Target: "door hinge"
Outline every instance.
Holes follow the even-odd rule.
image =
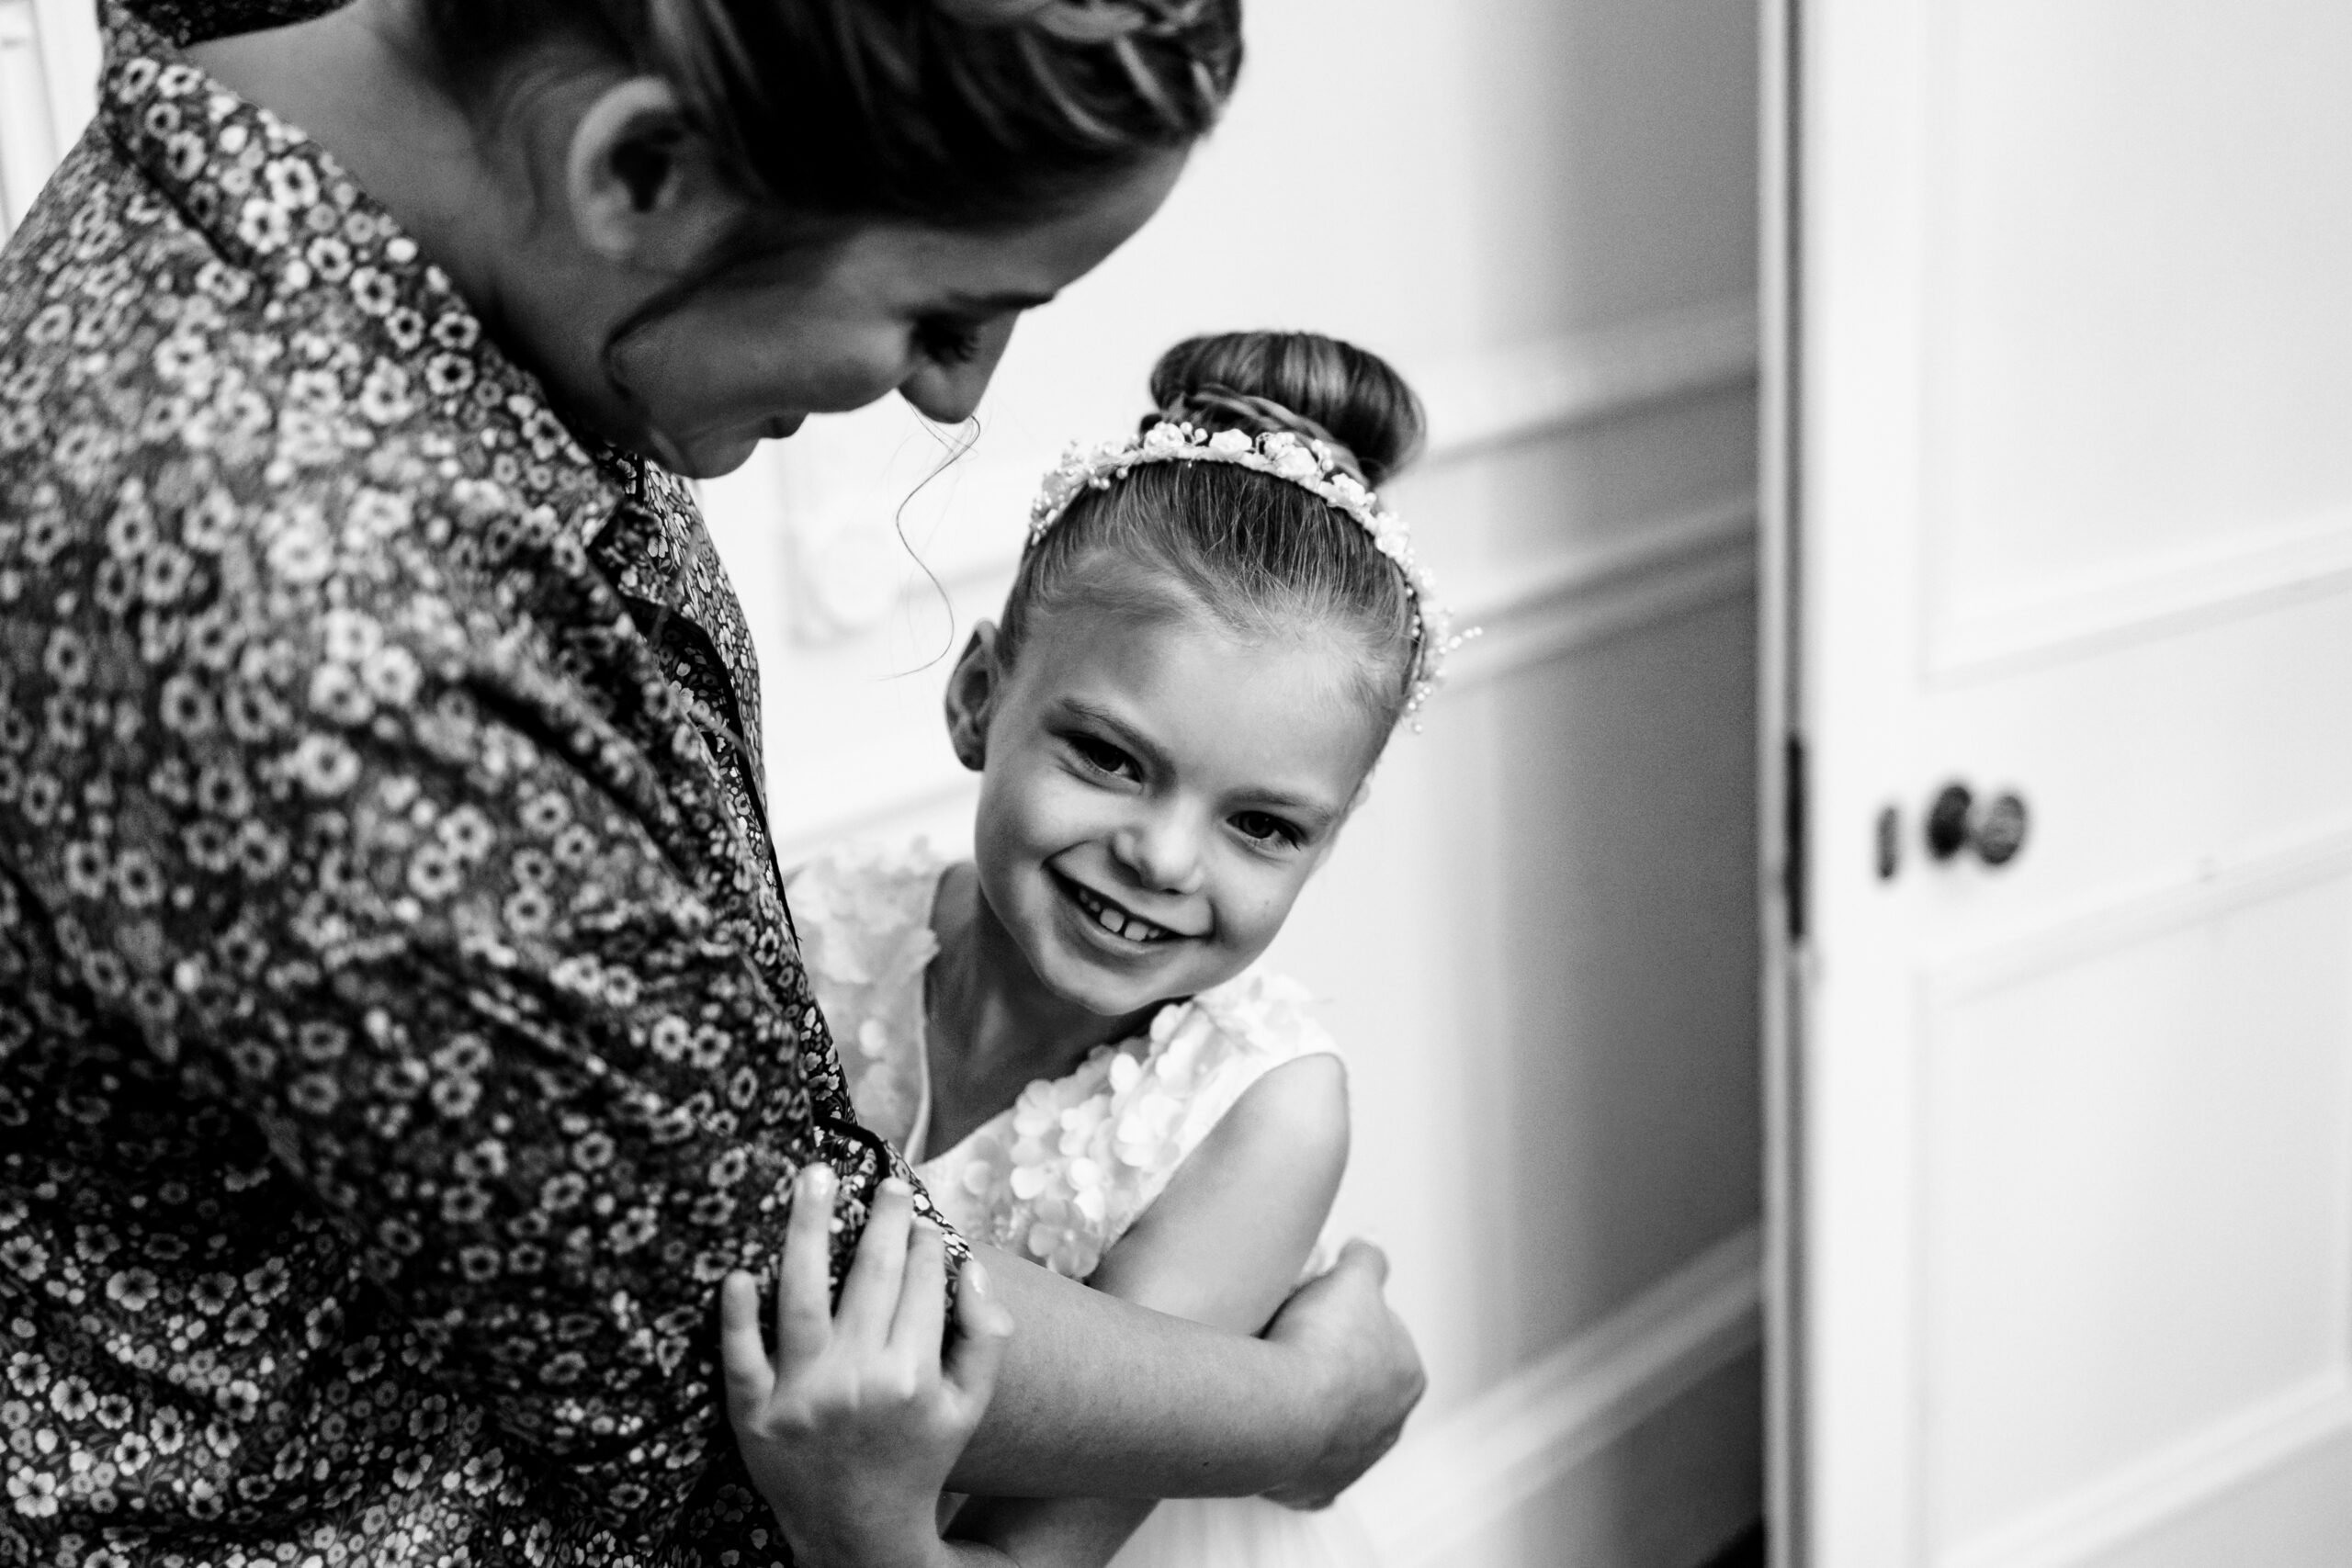
[[[1781,881],[1789,942],[1801,944],[1807,933],[1806,830],[1807,810],[1805,747],[1802,737],[1792,732],[1785,739],[1784,765]]]

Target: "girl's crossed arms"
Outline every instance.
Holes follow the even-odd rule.
[[[984,1268],[967,1264],[956,1294],[953,1341],[943,1349],[944,1248],[934,1228],[913,1223],[910,1191],[896,1180],[882,1186],[837,1306],[828,1311],[827,1252],[836,1188],[831,1171],[815,1165],[801,1175],[781,1258],[772,1353],[762,1338],[757,1282],[747,1272],[729,1275],[722,1293],[722,1357],[729,1415],[752,1478],[772,1507],[801,1568],[1100,1568],[1152,1509],[1152,1498],[973,1498],[943,1540],[937,1523],[946,1478],[986,1409],[1013,1320],[989,1295]],[[1211,1136],[1227,1156],[1192,1166],[1102,1262],[1092,1285],[1137,1303],[1228,1328],[1261,1324],[1288,1294],[1345,1162],[1345,1112],[1333,1058],[1317,1056],[1261,1078]],[[1377,1249],[1352,1242],[1338,1267],[1385,1270]]]

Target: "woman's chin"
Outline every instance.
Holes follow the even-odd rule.
[[[680,477],[697,480],[720,478],[742,467],[750,458],[764,435],[757,432],[707,435],[678,443],[658,437],[662,465]]]

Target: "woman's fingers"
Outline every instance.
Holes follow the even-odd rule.
[[[781,1378],[823,1353],[831,1336],[830,1238],[838,1180],[829,1167],[814,1163],[803,1168],[796,1178],[793,1208],[788,1220],[779,1271],[776,1309],[776,1371]]]
[[[977,1260],[967,1263],[961,1274],[956,1303],[957,1338],[945,1356],[944,1380],[959,1394],[975,1422],[992,1395],[994,1384],[1015,1325],[1010,1313],[994,1297],[985,1268]]]
[[[1335,1270],[1340,1268],[1358,1269],[1368,1271],[1374,1285],[1385,1285],[1389,1270],[1389,1264],[1385,1249],[1363,1236],[1354,1236],[1345,1242],[1334,1265]]]
[[[865,1230],[835,1313],[834,1331],[862,1347],[879,1347],[887,1341],[899,1293],[906,1258],[908,1234],[912,1215],[911,1190],[904,1180],[893,1177],[881,1182],[870,1205]]]
[[[740,1421],[748,1420],[766,1404],[776,1381],[761,1330],[757,1283],[752,1276],[740,1270],[729,1273],[721,1285],[721,1359],[729,1416]]]
[[[890,1333],[891,1345],[922,1363],[936,1359],[944,1332],[945,1283],[944,1245],[939,1229],[927,1221],[915,1222]]]

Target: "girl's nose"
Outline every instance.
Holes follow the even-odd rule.
[[[1187,894],[1198,891],[1204,881],[1198,839],[1180,812],[1165,812],[1121,829],[1113,837],[1113,855],[1141,886],[1155,892]]]

